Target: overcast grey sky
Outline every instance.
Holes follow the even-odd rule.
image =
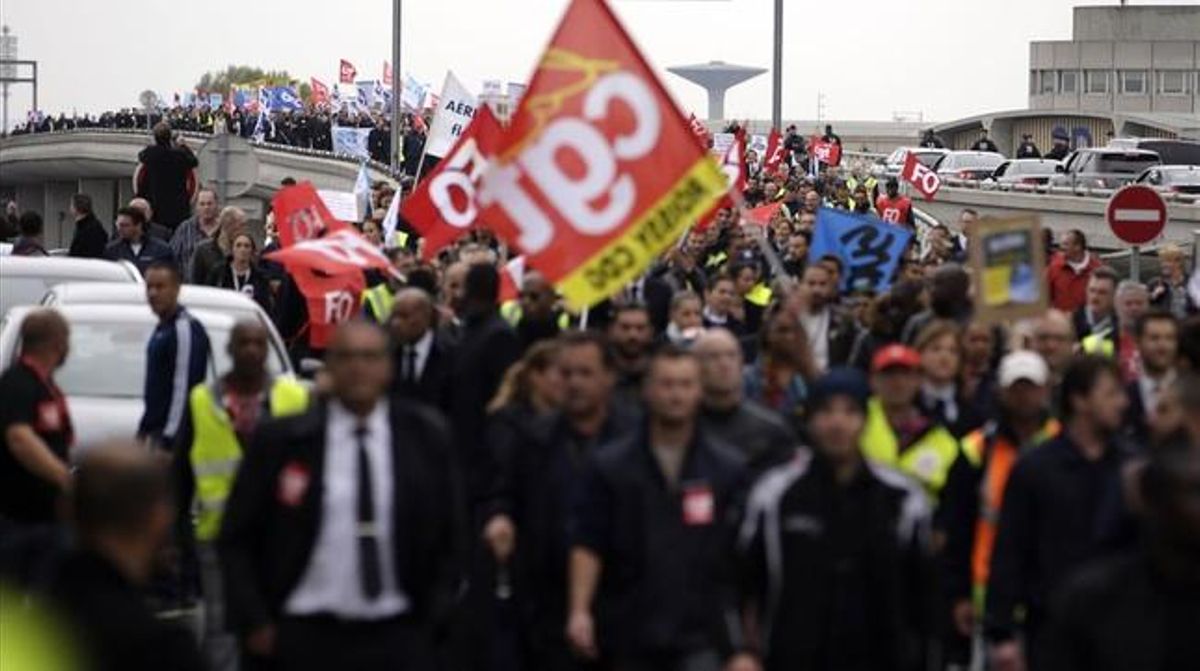
[[[383,61],[391,55],[391,2],[387,0],[200,0],[5,0],[0,3],[0,19],[18,34],[20,57],[40,61],[40,108],[50,112],[91,112],[135,105],[139,91],[149,88],[166,95],[191,89],[202,72],[238,63],[286,70],[305,81],[310,75],[332,84],[339,57],[353,61],[364,78],[380,78]],[[1070,39],[1072,0],[785,0],[784,117],[814,118],[819,91],[825,95],[826,118],[888,120],[895,111],[923,113],[925,120],[945,120],[993,110],[1024,107],[1027,96],[1028,41],[1039,39]],[[439,88],[448,67],[477,93],[483,79],[525,81],[569,0],[405,0],[402,69]],[[617,13],[685,111],[705,112],[703,90],[663,71],[666,66],[715,60],[770,67],[773,0],[684,1],[610,0]],[[770,110],[770,75],[766,74],[730,91],[725,105],[728,117],[768,118]],[[10,117],[22,115],[29,105],[28,86],[18,86],[10,98]],[[1190,4],[1182,0],[1161,0],[1153,4]]]

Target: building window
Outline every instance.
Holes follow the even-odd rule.
[[[1183,70],[1164,70],[1157,72],[1157,93],[1164,95],[1183,95],[1188,93],[1188,82],[1190,78],[1188,72]]]
[[[1089,70],[1085,72],[1086,78],[1085,82],[1087,94],[1105,94],[1109,93],[1109,71],[1105,70]]]
[[[1073,94],[1078,92],[1078,73],[1073,70],[1063,70],[1058,72],[1059,78],[1059,92],[1065,94]]]
[[[1120,93],[1127,95],[1144,95],[1148,93],[1146,72],[1142,70],[1124,70],[1119,73],[1120,86],[1121,84]]]
[[[1052,94],[1056,92],[1056,75],[1055,71],[1049,70],[1040,71],[1040,80],[1039,93],[1044,94]]]

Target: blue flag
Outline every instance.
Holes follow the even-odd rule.
[[[368,138],[371,128],[362,128],[342,126],[334,126],[332,129],[333,153],[340,155],[346,155],[364,159],[370,159],[368,147]]]
[[[907,230],[884,222],[874,216],[854,214],[834,209],[822,207],[818,211],[809,254],[809,264],[817,263],[822,256],[833,255],[841,259],[843,266],[840,288],[842,292],[858,290],[886,291],[890,286],[900,260],[912,236]]]
[[[278,86],[265,89],[269,102],[268,109],[275,110],[301,110],[303,106],[295,90],[290,87],[282,86]]]

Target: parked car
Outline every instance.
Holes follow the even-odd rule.
[[[994,170],[989,179],[997,184],[1010,186],[1014,184],[1039,185],[1046,185],[1052,176],[1062,171],[1062,164],[1053,159],[1038,158],[1030,159],[1013,159],[1004,161]]]
[[[256,301],[242,293],[213,287],[186,284],[181,287],[179,302],[190,310],[209,310],[230,316],[234,321],[253,320],[262,324],[267,330],[270,343],[275,352],[287,363],[282,370],[288,373],[293,373],[286,347],[271,318]],[[109,283],[83,282],[72,282],[54,286],[46,293],[41,302],[45,306],[61,307],[66,305],[87,304],[145,305],[145,293],[138,287]]]
[[[66,362],[55,374],[55,380],[66,396],[76,436],[75,459],[85,450],[111,439],[134,437],[143,409],[143,389],[146,364],[146,344],[157,322],[156,316],[146,305],[95,304],[56,305],[70,326],[70,351]],[[195,309],[191,312],[204,326],[211,344],[209,380],[230,368],[227,344],[236,319],[229,315],[209,310]],[[19,306],[11,309],[0,323],[0,370],[4,370],[16,360],[20,353],[19,331],[23,320],[35,306]],[[274,375],[291,373],[291,366],[281,349],[274,348],[268,353],[267,370]]]
[[[1176,165],[1200,165],[1200,142],[1193,140],[1155,138],[1114,138],[1108,143],[1108,148],[1125,150],[1130,149],[1139,149],[1152,151],[1158,154],[1163,164]]]
[[[64,282],[89,281],[126,284],[139,293],[144,282],[142,276],[131,263],[91,259],[44,257],[0,256],[0,317],[12,307],[22,305],[37,305],[50,287]]]
[[[1073,151],[1063,163],[1063,172],[1052,177],[1050,181],[1051,186],[1092,187],[1115,189],[1128,183],[1147,168],[1161,164],[1160,156],[1153,151],[1134,149],[1086,148]]]
[[[902,170],[908,154],[911,153],[915,154],[918,161],[930,169],[944,155],[950,150],[939,148],[907,147],[901,147],[896,149],[881,162],[872,166],[872,174],[882,181],[891,178],[898,178]]]
[[[1134,183],[1149,185],[1162,191],[1200,195],[1200,165],[1161,165],[1146,169],[1135,179]]]
[[[942,156],[932,169],[944,178],[954,178],[966,180],[982,180],[988,178],[998,166],[1006,160],[1004,156],[995,152],[973,151],[951,151]]]

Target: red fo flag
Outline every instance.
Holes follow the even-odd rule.
[[[351,268],[332,275],[302,267],[288,269],[300,292],[304,296],[308,314],[309,344],[316,349],[325,349],[338,324],[353,318],[359,312],[360,298],[366,282],[361,271]]]
[[[908,152],[900,177],[914,187],[928,201],[933,199],[941,185],[941,180],[938,174],[920,162],[914,153]]]
[[[789,152],[784,145],[782,137],[778,129],[772,128],[769,134],[766,148],[763,159],[763,171],[769,175],[776,174],[784,163]]]
[[[341,58],[339,68],[339,83],[350,84],[354,82],[357,75],[357,71],[353,64],[347,60]]]
[[[383,63],[383,75],[382,82],[384,86],[391,87],[393,78],[393,71],[390,63],[386,59]]]
[[[401,214],[423,237],[422,256],[429,259],[472,227],[477,220],[476,193],[481,177],[494,156],[502,138],[503,130],[488,106],[484,105],[479,107],[474,117],[445,158],[416,187],[411,195],[402,203]]]
[[[840,144],[831,140],[828,141],[818,136],[812,136],[810,143],[810,154],[822,163],[832,167],[837,167],[840,163],[842,149]]]
[[[349,224],[335,219],[310,182],[305,182],[281,189],[272,200],[272,208],[282,247],[289,247],[300,241],[317,238],[328,232],[333,232],[351,228]]]
[[[311,96],[311,101],[315,104],[323,104],[328,102],[330,93],[328,86],[315,78],[310,78]]]
[[[485,174],[477,195],[482,221],[524,253],[527,265],[544,273],[574,308],[588,307],[616,293],[640,274],[685,231],[694,219],[711,208],[726,187],[718,169],[698,145],[686,121],[603,0],[572,0],[536,71],[495,160]]]

